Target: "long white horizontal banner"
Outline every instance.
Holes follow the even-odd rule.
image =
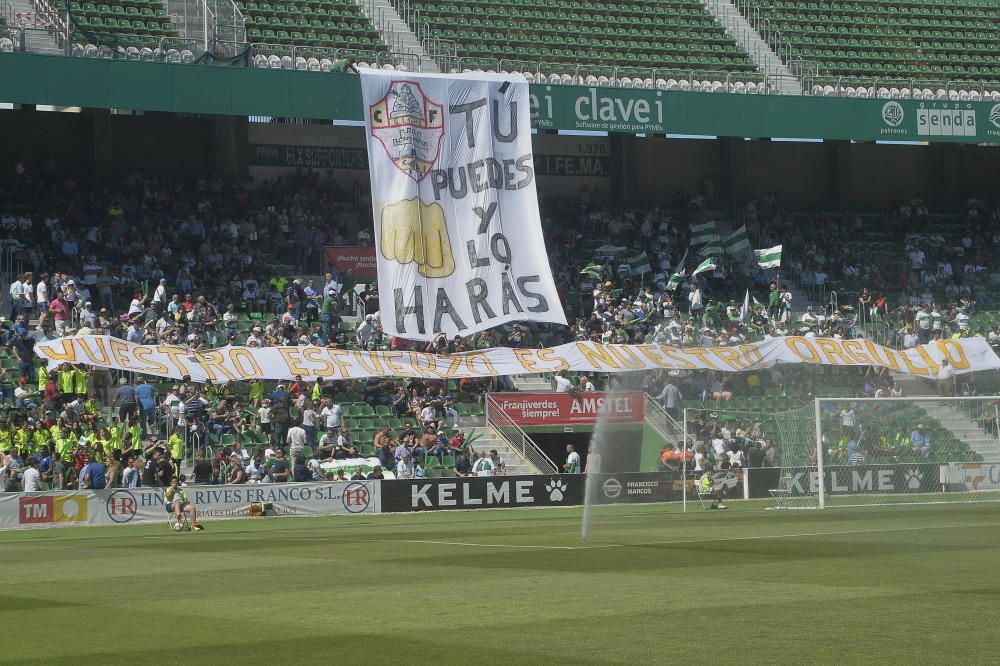
[[[241,518],[251,516],[250,504],[269,505],[269,515],[340,515],[381,512],[380,482],[374,481],[347,482],[190,486],[185,489],[189,501],[198,508],[199,519]],[[162,488],[123,489],[84,491],[62,491],[31,493],[0,493],[0,528],[69,526],[74,525],[108,525],[167,520]]]
[[[657,344],[610,345],[588,342],[576,342],[543,349],[496,348],[453,355],[438,355],[416,352],[388,351],[355,351],[314,346],[252,348],[231,346],[198,353],[179,346],[134,344],[106,336],[75,336],[39,343],[35,349],[52,363],[70,362],[178,379],[187,375],[197,382],[224,383],[255,378],[289,380],[299,375],[304,379],[345,379],[385,376],[437,378],[460,378],[511,375],[567,370],[590,372],[620,372],[657,369],[707,369],[729,372],[766,368],[781,363],[802,363],[843,366],[882,366],[910,374],[934,378],[945,357],[958,374],[1000,368],[1000,360],[984,338],[945,340],[901,352],[866,341],[787,337],[730,347],[680,348]]]

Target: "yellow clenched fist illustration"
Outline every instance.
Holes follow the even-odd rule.
[[[380,232],[380,251],[386,259],[395,260],[402,264],[417,262],[421,276],[435,278],[446,277],[454,272],[455,264],[443,208],[435,202],[425,206],[417,197],[384,206],[381,211]]]

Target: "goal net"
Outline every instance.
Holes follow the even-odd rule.
[[[774,508],[812,508],[911,503],[980,502],[1000,500],[1000,398],[994,397],[914,398],[818,398],[808,404],[783,410],[728,410],[724,405],[684,410],[684,421],[690,439],[711,466],[732,459],[731,449],[742,449],[749,497],[769,500]]]
[[[838,506],[907,503],[979,502],[1000,500],[1000,442],[997,437],[1000,420],[1000,399],[994,397],[912,398],[815,399],[812,421],[820,424],[808,445],[818,463],[809,475],[800,477],[801,493],[819,506]]]

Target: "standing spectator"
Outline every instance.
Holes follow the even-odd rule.
[[[563,466],[566,473],[582,473],[582,468],[581,461],[579,453],[576,452],[573,444],[567,444],[566,448],[567,456],[566,462]]]
[[[139,422],[143,437],[147,436],[147,429],[156,424],[156,411],[158,398],[156,389],[150,384],[149,385],[141,374],[138,379],[134,392],[135,398],[137,402],[139,411]]]
[[[956,381],[956,374],[954,369],[949,363],[946,357],[942,362],[937,374],[937,389],[939,397],[949,397],[955,395]]]
[[[134,388],[129,384],[127,379],[122,376],[119,388],[112,403],[112,408],[118,410],[118,417],[124,422],[135,416],[137,412],[136,396]]]

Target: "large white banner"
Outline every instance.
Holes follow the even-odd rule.
[[[189,500],[198,510],[200,519],[242,518],[251,516],[251,504],[268,505],[268,515],[337,515],[378,513],[382,510],[379,481],[353,481],[347,482],[189,486],[185,488]],[[167,520],[162,488],[113,489],[112,490],[23,493],[0,493],[0,528],[87,525],[108,525]]]
[[[963,485],[965,492],[988,491],[1000,490],[1000,464],[994,463],[950,463],[942,467],[942,483],[954,485]]]
[[[541,230],[532,153],[527,82],[519,75],[424,75],[363,69],[361,75],[367,132],[382,325],[391,334],[419,340],[431,339],[435,334],[466,335],[516,320],[566,323],[551,272]]]
[[[135,344],[106,336],[76,336],[38,343],[35,350],[52,364],[65,362],[125,370],[177,379],[188,375],[196,382],[222,383],[256,378],[290,380],[299,375],[308,382],[318,377],[333,380],[386,376],[458,379],[561,371],[616,372],[663,369],[674,370],[712,370],[734,372],[766,368],[783,363],[844,366],[879,366],[926,378],[935,378],[945,357],[957,374],[1000,368],[1000,360],[984,338],[939,341],[901,352],[863,340],[844,340],[790,336],[729,347],[681,348],[658,344],[616,345],[577,341],[552,348],[532,349],[495,348],[453,355],[397,351],[364,351],[312,346],[252,348],[231,346],[203,352],[191,352],[179,346]]]

